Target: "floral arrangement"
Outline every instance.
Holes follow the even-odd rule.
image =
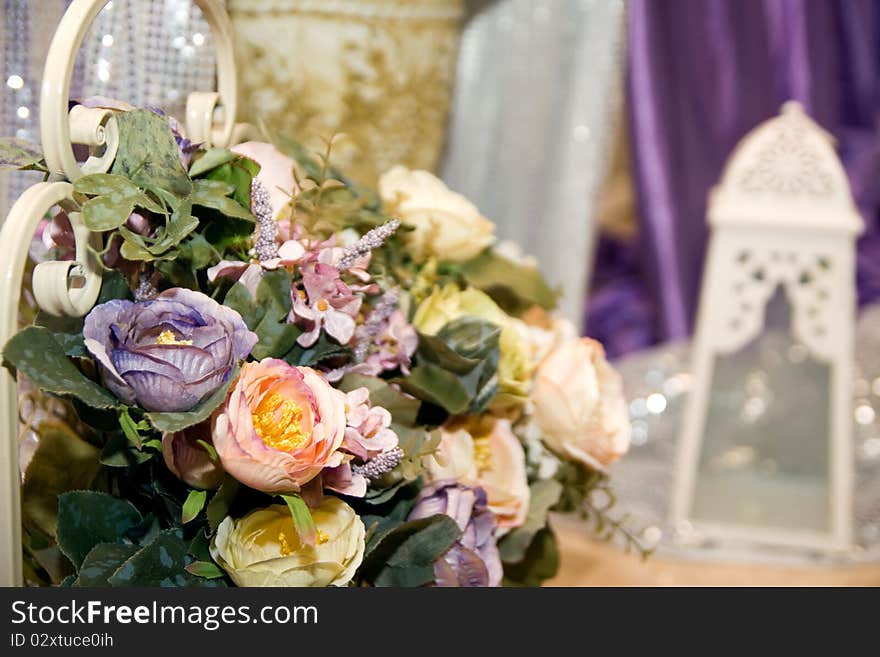
[[[610,502],[607,467],[629,448],[629,427],[620,378],[606,361],[601,346],[550,314],[556,297],[532,261],[494,238],[494,224],[430,173],[395,167],[382,177],[377,191],[356,186],[330,165],[332,143],[318,156],[285,139],[220,149],[191,144],[173,120],[151,109],[119,112],[120,146],[110,172],[86,175],[73,183],[83,224],[100,235],[102,248],[90,253],[104,268],[100,298],[85,318],[58,318],[39,312],[3,349],[4,363],[16,373],[23,391],[23,508],[27,581],[73,585],[308,586],[536,585],[556,573],[558,557],[549,511],[581,511],[603,537],[622,529],[606,515]],[[48,216],[31,249],[34,262],[75,256],[70,216]],[[39,153],[10,140],[0,156],[4,164],[40,169]]]

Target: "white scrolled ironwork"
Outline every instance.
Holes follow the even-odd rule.
[[[57,205],[67,213],[75,234],[76,260],[40,263],[33,272],[33,292],[39,308],[52,315],[77,317],[87,314],[97,300],[102,278],[95,251],[101,244],[100,234],[91,233],[82,223],[72,183],[84,174],[108,171],[116,154],[119,139],[113,110],[76,106],[68,112],[71,78],[76,54],[89,27],[108,0],[73,0],[61,21],[49,48],[41,91],[40,126],[43,149],[51,179],[28,188],[14,204],[0,230],[0,277],[0,346],[17,332],[18,309],[29,246],[40,221]],[[232,28],[221,0],[194,0],[211,28],[216,50],[218,92],[190,94],[187,104],[186,128],[191,140],[225,147],[244,136],[254,136],[255,130],[247,124],[236,123],[237,88]],[[20,499],[18,390],[15,379],[6,371],[0,373],[0,556],[0,586],[13,586],[22,584],[22,565]],[[88,145],[92,155],[83,163],[77,163],[72,144]]]

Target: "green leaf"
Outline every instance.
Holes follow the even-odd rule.
[[[184,503],[182,511],[182,521],[185,525],[195,519],[203,509],[207,498],[207,492],[203,490],[191,490],[188,495]]]
[[[449,549],[461,535],[461,531],[453,519],[445,515],[436,515],[432,517],[406,522],[387,533],[371,553],[369,561],[365,559],[361,569],[362,575],[377,586],[421,586],[434,580],[433,563]]]
[[[122,468],[134,466],[147,461],[153,457],[152,453],[145,451],[138,450],[120,430],[110,434],[101,453],[100,462],[109,467],[115,467]]]
[[[193,184],[193,190],[189,198],[193,205],[207,207],[218,211],[228,217],[251,221],[256,221],[249,210],[234,199],[229,197],[235,190],[235,185],[220,180],[197,179]]]
[[[58,511],[58,496],[64,492],[91,487],[100,467],[98,450],[81,438],[68,425],[56,420],[48,420],[40,423],[36,430],[39,440],[27,468],[22,486],[22,510],[26,523],[34,524],[49,536],[55,536]]]
[[[112,230],[124,224],[136,207],[141,207],[157,213],[163,212],[163,207],[151,199],[135,184],[124,176],[101,173],[97,173],[82,177],[74,183],[74,191],[95,197],[87,201],[82,208],[83,221],[89,229],[98,232]]]
[[[546,526],[549,511],[559,500],[563,490],[562,484],[555,480],[541,480],[533,482],[530,486],[530,500],[528,514],[523,524],[507,534],[500,540],[498,545],[501,558],[505,563],[518,563],[524,559],[528,548],[537,533]]]
[[[238,154],[227,149],[214,147],[208,149],[194,159],[189,168],[189,177],[194,178],[207,172],[212,169],[227,163],[238,158]]]
[[[212,498],[207,507],[207,515],[208,523],[211,533],[215,533],[219,525],[228,514],[228,512],[238,492],[240,485],[235,479],[227,475],[224,481]]]
[[[301,330],[293,324],[286,323],[291,306],[290,294],[291,286],[290,274],[285,270],[265,271],[256,289],[256,300],[252,297],[247,289],[238,282],[231,287],[224,300],[224,304],[239,312],[250,329],[256,333],[259,339],[251,353],[252,358],[258,360],[268,357],[286,357],[295,347],[297,337],[301,334]]]
[[[294,525],[299,535],[302,542],[307,545],[312,546],[316,545],[317,529],[310,510],[303,499],[300,495],[281,495],[281,497],[287,505],[291,513]]]
[[[375,406],[380,406],[387,409],[393,416],[395,423],[414,428],[417,424],[417,417],[421,402],[405,394],[385,380],[377,377],[349,373],[344,376],[337,387],[344,392],[350,392],[358,388],[364,387],[369,390],[371,403]]]
[[[206,177],[211,180],[221,181],[231,184],[234,188],[233,197],[243,208],[249,208],[252,179],[260,172],[260,165],[247,157],[239,157],[234,160],[219,166],[210,171]]]
[[[0,140],[0,169],[17,169],[40,168],[45,170],[45,167],[41,165],[43,157],[38,145],[34,144],[22,139],[14,138],[4,138]]]
[[[108,580],[111,585],[117,587],[182,587],[205,586],[222,586],[223,582],[215,582],[191,575],[186,569],[189,561],[187,554],[188,543],[184,542],[176,530],[167,530],[160,533],[154,540],[134,554],[119,567]]]
[[[531,587],[540,586],[544,580],[551,578],[557,573],[559,565],[559,556],[557,544],[554,534],[548,529],[542,529],[535,537],[527,549],[524,559],[517,564],[504,564],[504,586],[527,586]]]
[[[548,286],[539,269],[513,261],[489,249],[461,266],[461,273],[470,284],[486,292],[506,311],[518,316],[531,305],[538,305],[548,310],[555,308],[559,293]]]
[[[177,144],[167,119],[148,110],[138,109],[117,114],[116,119],[119,130],[119,146],[111,172],[129,178],[138,185],[144,188],[160,188],[181,197],[186,196],[192,191],[192,184],[181,163]]]
[[[108,579],[122,564],[139,550],[138,546],[130,544],[106,543],[99,543],[87,554],[72,585],[78,587],[101,586],[109,586]]]
[[[497,368],[500,356],[499,342],[501,329],[490,322],[474,317],[463,317],[446,324],[436,336],[420,334],[415,366],[408,377],[393,379],[402,389],[418,398],[441,407],[451,414],[476,414],[483,410],[497,393]]]
[[[59,546],[63,552],[78,569],[87,555],[98,543],[118,543],[124,540],[128,532],[138,526],[143,517],[131,503],[104,493],[92,491],[74,491],[60,495],[56,537]]]
[[[32,326],[24,329],[11,338],[4,348],[3,358],[16,369],[28,376],[35,385],[45,391],[59,395],[75,397],[87,405],[96,408],[117,408],[121,404],[111,393],[86,377],[74,366],[65,354],[64,348],[58,343],[47,328]]]
[[[204,561],[196,561],[186,566],[185,570],[195,576],[207,579],[216,579],[224,576],[225,574],[217,565],[212,562]]]
[[[229,374],[225,383],[211,395],[192,410],[184,412],[149,412],[144,415],[156,430],[163,432],[176,432],[204,421],[224,402],[228,391],[238,376],[238,370],[236,366]]]

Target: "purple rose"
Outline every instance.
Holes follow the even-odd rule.
[[[86,347],[99,364],[106,386],[123,401],[140,406],[148,411],[175,412],[188,411],[214,392],[227,380],[234,365],[249,354],[258,339],[247,327],[239,314],[201,293],[181,288],[175,288],[163,292],[151,300],[140,302],[113,300],[95,307],[85,319],[83,332]]]
[[[503,571],[495,537],[497,524],[494,514],[487,508],[485,491],[481,488],[471,488],[453,481],[440,481],[423,488],[409,516],[410,521],[444,513],[454,519],[463,532],[459,540],[439,559],[434,564],[435,583],[439,586],[456,586],[471,587],[500,586]]]

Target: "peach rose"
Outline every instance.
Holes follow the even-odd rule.
[[[289,493],[297,491],[326,467],[338,467],[345,457],[340,449],[346,430],[345,395],[332,387],[319,373],[309,367],[294,367],[279,359],[267,358],[261,361],[245,364],[224,405],[214,419],[213,434],[214,445],[224,469],[239,481],[253,488],[269,493]]]
[[[464,421],[454,421],[441,429],[441,442],[436,452],[425,459],[425,468],[429,481],[453,480],[471,487],[482,487],[487,495],[489,508],[496,516],[500,533],[522,525],[527,515],[530,499],[530,492],[527,479],[524,448],[514,434],[509,420],[483,417]]]
[[[588,338],[580,338],[566,341],[554,348],[538,367],[532,394],[535,420],[542,433],[545,444],[560,455],[580,461],[597,470],[603,470],[628,451],[630,440],[630,425],[620,376],[607,361],[601,343]]]

